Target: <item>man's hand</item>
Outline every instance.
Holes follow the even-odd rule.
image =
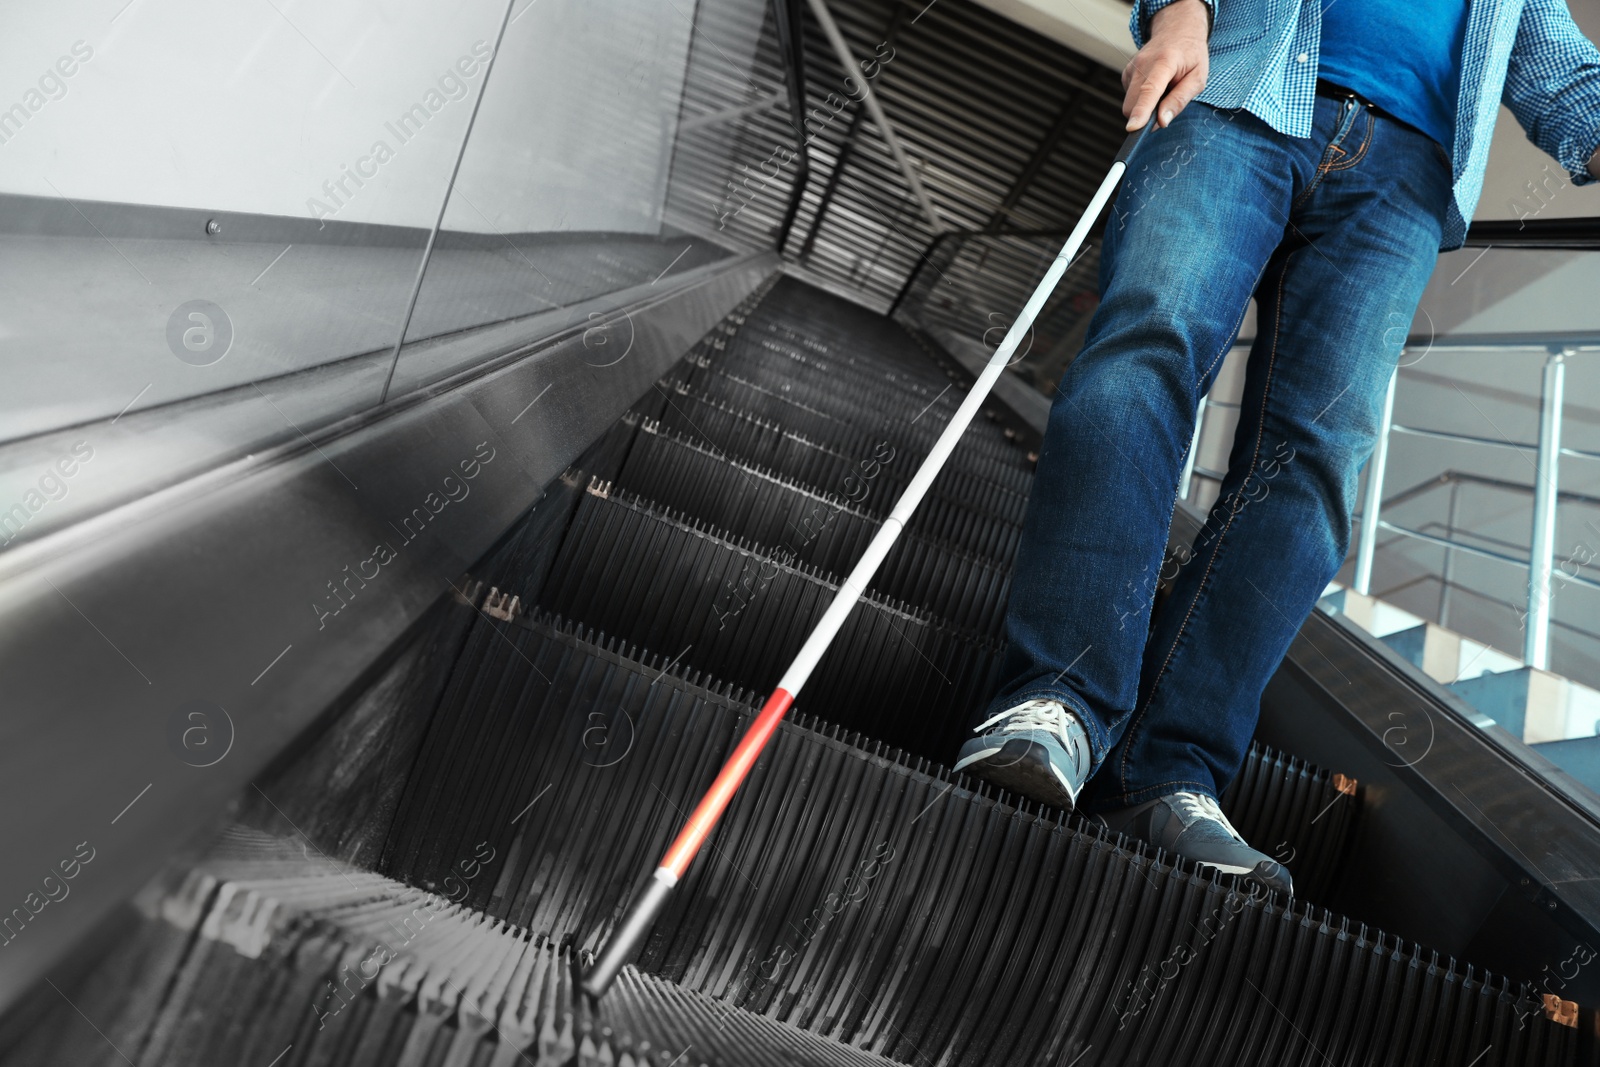
[[[1600,149],[1597,149],[1591,158],[1587,166],[1590,175],[1596,178],[1600,178]]]
[[[1204,89],[1208,73],[1208,51],[1209,13],[1202,0],[1175,0],[1152,17],[1149,39],[1123,70],[1122,79],[1126,92],[1123,107],[1129,131],[1142,128],[1155,112],[1158,127],[1165,127]]]

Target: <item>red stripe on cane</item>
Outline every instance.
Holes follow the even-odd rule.
[[[671,871],[675,878],[681,878],[753,765],[766,743],[793,702],[793,695],[780,688],[774,690],[673,843],[660,866]]]

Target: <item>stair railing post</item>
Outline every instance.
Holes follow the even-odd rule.
[[[1192,485],[1192,478],[1201,441],[1206,409],[1207,397],[1202,395],[1197,406],[1194,431],[1182,471],[1178,495],[1180,500],[1187,501],[1190,496]]]
[[[1568,350],[1553,351],[1545,362],[1541,386],[1540,426],[1536,467],[1527,595],[1527,614],[1524,635],[1524,661],[1531,667],[1544,670],[1548,668],[1551,595],[1554,563],[1565,368]]]
[[[1458,518],[1458,503],[1460,483],[1454,479],[1451,483],[1450,498],[1446,528],[1446,539],[1452,544],[1445,547],[1441,579],[1440,601],[1438,611],[1438,622],[1440,626],[1448,628],[1451,591],[1453,586],[1454,543],[1456,538]]]
[[[1386,469],[1389,440],[1393,419],[1393,409],[1398,370],[1398,366],[1389,381],[1383,404],[1381,419],[1374,450],[1368,463],[1366,484],[1361,516],[1356,567],[1353,584],[1356,592],[1363,595],[1370,595],[1371,580]]]

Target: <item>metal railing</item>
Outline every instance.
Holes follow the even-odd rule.
[[[1531,668],[1549,668],[1552,590],[1556,579],[1600,591],[1600,581],[1555,565],[1555,541],[1562,502],[1600,506],[1600,498],[1559,490],[1560,461],[1564,457],[1600,461],[1600,453],[1562,444],[1562,420],[1567,364],[1580,353],[1600,352],[1600,337],[1554,336],[1515,341],[1477,336],[1421,341],[1431,347],[1547,351],[1541,375],[1539,432],[1537,442],[1494,438],[1395,423],[1393,413],[1399,367],[1388,382],[1377,440],[1368,464],[1357,526],[1353,589],[1369,596],[1380,530],[1443,548],[1445,556],[1441,580],[1447,587],[1458,585],[1451,579],[1454,553],[1459,552],[1526,569],[1525,622],[1522,658]],[[1534,453],[1535,477],[1531,485],[1452,470],[1384,499],[1390,441],[1395,434]],[[1460,484],[1479,485],[1531,495],[1533,502],[1527,555],[1484,547],[1457,537],[1454,490]],[[1447,484],[1452,486],[1451,516],[1443,535],[1385,520],[1383,512]],[[1224,473],[1195,466],[1208,407],[1237,407],[1224,401],[1202,401],[1197,414],[1195,433],[1180,485],[1180,497],[1188,499],[1196,476],[1220,483]]]
[[[1528,569],[1523,659],[1530,667],[1548,669],[1552,581],[1558,572],[1564,580],[1577,581],[1581,579],[1555,567],[1554,553],[1559,494],[1559,464],[1564,453],[1579,458],[1600,459],[1600,455],[1561,446],[1566,366],[1581,349],[1576,343],[1550,345],[1541,376],[1539,436],[1535,444],[1395,425],[1392,417],[1398,369],[1391,379],[1382,411],[1378,445],[1371,459],[1362,510],[1354,586],[1359,593],[1368,594],[1379,526],[1390,531],[1426,540],[1443,541],[1447,551],[1461,548]],[[1396,431],[1492,447],[1535,451],[1536,455],[1529,554],[1526,559],[1479,549],[1452,538],[1440,539],[1382,521],[1383,493],[1389,437]]]

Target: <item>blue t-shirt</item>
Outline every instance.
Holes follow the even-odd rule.
[[[1448,148],[1453,142],[1467,6],[1466,0],[1323,0],[1319,77],[1360,94],[1399,119],[1418,128]]]

